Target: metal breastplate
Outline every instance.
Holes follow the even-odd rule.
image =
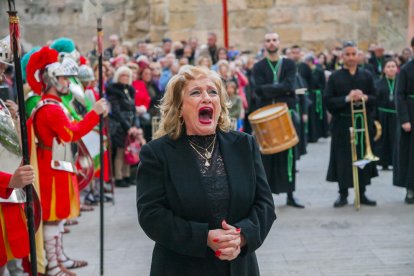
[[[65,143],[61,142],[54,136],[51,150],[52,152],[51,168],[56,170],[67,171],[65,172],[76,173],[76,168],[74,164],[74,157],[71,146],[71,143]],[[47,105],[57,105],[61,107],[67,117],[70,119],[71,117],[69,113],[65,107],[59,102],[55,100],[50,99],[46,99],[39,102],[36,106],[32,113],[33,122],[38,110]],[[36,142],[39,146],[43,144],[36,136]]]
[[[22,156],[18,134],[17,130],[10,113],[5,104],[1,99],[0,101],[0,160],[3,161],[1,165],[1,170],[7,173],[13,174],[15,170],[19,167],[22,161]],[[26,195],[23,189],[14,189],[11,195],[6,199],[0,197],[0,203],[24,203],[26,200]]]

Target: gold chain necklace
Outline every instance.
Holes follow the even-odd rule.
[[[213,148],[210,153],[208,149],[209,149],[212,145],[214,149],[214,145],[216,140],[216,136],[214,136],[214,138],[212,142],[205,148],[202,147],[198,145],[190,140],[189,141],[193,148],[196,148],[194,147],[201,149],[201,151],[204,151],[204,156],[208,159],[210,159],[212,156]],[[197,152],[199,152],[198,150]]]
[[[205,150],[205,153],[202,153],[198,150],[197,149],[189,139],[190,145],[197,153],[201,157],[206,160],[205,161],[204,166],[209,167],[210,165],[209,159],[210,160],[212,156],[212,154],[214,150],[216,138],[215,136],[214,139],[212,143],[207,148],[203,149],[205,148],[202,149]],[[208,149],[212,144],[212,148],[210,152],[209,153]]]

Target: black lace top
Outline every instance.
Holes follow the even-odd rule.
[[[203,186],[207,196],[210,211],[209,222],[209,229],[215,229],[222,228],[221,223],[223,219],[227,219],[229,206],[229,188],[223,160],[219,148],[218,139],[213,135],[206,136],[187,136],[190,145],[198,163],[201,174],[201,183]],[[215,276],[228,275],[230,274],[229,265],[229,261],[222,261],[215,257],[213,251],[209,249],[208,260],[209,275]],[[210,159],[206,159],[205,152],[206,147],[209,152],[213,151]],[[206,161],[208,161],[209,166],[206,165]],[[213,145],[214,144],[214,149],[212,149]],[[213,142],[214,139],[216,139],[214,143]]]
[[[221,221],[227,218],[229,205],[229,189],[223,160],[220,152],[217,138],[213,135],[209,135],[207,136],[187,136],[191,147],[197,160],[202,177],[201,180],[203,186],[206,193],[209,204],[210,213],[209,228],[214,229],[221,228]],[[212,154],[211,159],[206,159],[204,154],[207,147]],[[206,166],[206,161],[208,162],[209,166]],[[213,144],[214,138],[215,140],[214,144]]]

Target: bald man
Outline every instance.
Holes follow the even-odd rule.
[[[275,103],[286,103],[293,114],[295,114],[296,98],[294,90],[294,84],[296,71],[295,64],[292,60],[279,56],[280,39],[278,33],[267,33],[264,38],[264,45],[268,56],[256,63],[253,68],[254,94],[258,108],[266,106]],[[273,193],[278,194],[283,193],[287,193],[287,205],[298,208],[305,208],[292,196],[295,189],[295,172],[296,164],[294,150],[295,149],[291,148],[279,153],[262,155],[262,160],[266,173],[268,182]]]

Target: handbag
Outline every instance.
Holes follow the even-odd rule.
[[[134,165],[140,162],[139,154],[141,149],[141,146],[139,142],[133,137],[129,135],[128,135],[126,139],[124,151],[124,158],[125,162],[129,165]]]

